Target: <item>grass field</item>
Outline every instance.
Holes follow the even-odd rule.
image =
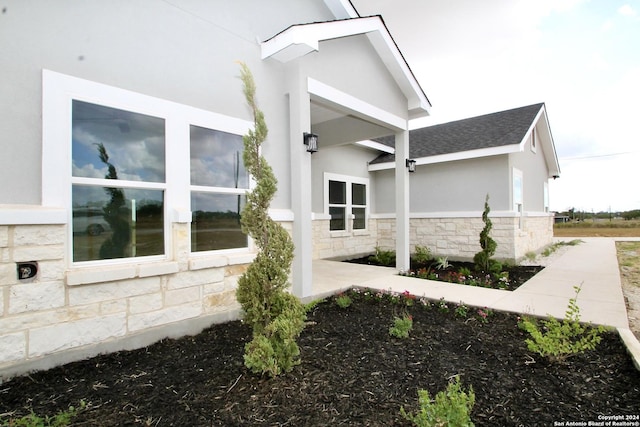
[[[556,224],[554,226],[554,236],[559,237],[640,237],[640,221],[610,220],[591,221],[586,221]]]

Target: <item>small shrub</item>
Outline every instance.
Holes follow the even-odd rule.
[[[562,322],[550,316],[547,320],[542,321],[543,327],[541,328],[536,320],[528,317],[521,319],[519,327],[528,333],[532,337],[525,340],[529,350],[547,358],[552,363],[565,361],[570,356],[595,349],[601,340],[601,334],[608,329],[602,326],[594,327],[580,323],[580,310],[576,303],[581,287],[575,286],[576,293],[575,297],[569,300],[569,305]]]
[[[447,303],[444,299],[444,297],[443,297],[438,300],[437,305],[438,309],[442,312],[445,313],[449,311],[449,307]]]
[[[459,427],[470,427],[474,425],[471,420],[470,415],[475,402],[475,394],[471,385],[468,392],[463,391],[458,376],[456,376],[454,381],[450,382],[446,390],[437,393],[433,401],[428,391],[423,389],[418,389],[419,410],[416,414],[407,413],[402,406],[400,412],[403,417],[415,425],[419,427],[454,426]]]
[[[352,300],[348,295],[344,294],[339,294],[336,298],[336,303],[340,308],[345,309],[349,307],[352,303]]]
[[[448,261],[448,257],[438,257],[436,263],[436,268],[439,270],[444,270],[448,268],[449,268],[450,264]]]
[[[535,252],[531,251],[530,251],[525,254],[525,258],[531,262],[535,261],[536,257],[537,259],[537,255]]]
[[[483,323],[487,323],[489,322],[489,318],[493,315],[493,311],[485,307],[485,308],[477,310],[478,319]]]
[[[309,313],[319,305],[325,302],[325,299],[318,299],[311,301],[304,305],[304,309],[305,313]]]
[[[404,303],[404,305],[409,306],[413,306],[415,302],[416,298],[416,296],[410,293],[410,292],[406,290],[400,295],[402,295]]]
[[[41,417],[32,412],[28,415],[23,416],[19,418],[11,418],[6,421],[0,421],[0,426],[5,427],[63,427],[71,425],[72,419],[77,416],[80,411],[86,408],[86,404],[84,400],[81,400],[79,407],[70,406],[66,411],[62,411],[54,416],[47,416]]]
[[[417,264],[422,265],[428,264],[433,258],[432,254],[429,248],[424,246],[416,245],[415,249],[414,260]]]
[[[461,267],[458,272],[460,275],[465,277],[466,278],[470,277],[472,276],[472,272],[469,268],[465,267]]]
[[[484,209],[482,216],[482,220],[486,224],[480,234],[480,240],[479,240],[482,250],[474,255],[474,262],[478,270],[483,271],[487,273],[492,272],[498,272],[502,270],[502,266],[500,262],[492,258],[495,253],[497,248],[497,244],[494,239],[491,238],[490,233],[492,227],[492,223],[489,217],[490,210],[489,201],[489,194],[486,194]]]
[[[395,251],[389,250],[383,250],[379,247],[375,247],[375,254],[369,257],[369,260],[383,266],[394,266],[395,264],[396,256]]]
[[[394,337],[403,339],[408,338],[409,334],[413,327],[413,319],[411,315],[405,314],[401,317],[395,317],[393,324],[389,329],[389,334]]]
[[[461,301],[456,307],[454,311],[456,317],[465,318],[468,316],[468,307]]]

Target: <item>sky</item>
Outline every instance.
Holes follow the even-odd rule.
[[[613,212],[640,209],[640,138],[637,126],[640,121],[640,0],[351,0],[361,16],[380,14],[432,104],[431,117],[412,123],[411,129],[543,102],[546,108],[561,170],[560,179],[550,181],[550,208],[558,212],[572,208],[589,212],[609,211]]]

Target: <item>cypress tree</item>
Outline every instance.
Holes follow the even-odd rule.
[[[245,97],[254,117],[254,128],[243,137],[244,146],[243,159],[245,166],[256,182],[255,187],[247,195],[247,200],[241,215],[242,231],[251,236],[259,250],[257,256],[239,280],[236,296],[244,311],[244,321],[252,327],[254,339],[245,346],[244,364],[255,373],[267,374],[274,376],[291,370],[299,361],[299,350],[296,340],[304,327],[304,323],[306,319],[304,307],[298,299],[287,291],[289,274],[293,257],[294,246],[290,235],[281,225],[271,219],[267,211],[277,189],[277,181],[270,166],[260,152],[260,146],[265,141],[268,131],[263,112],[258,108],[255,95],[256,87],[252,74],[246,64],[241,63],[241,77]]]

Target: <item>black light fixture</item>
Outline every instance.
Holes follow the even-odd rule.
[[[318,150],[318,135],[316,134],[304,132],[303,137],[303,141],[304,143],[307,147],[307,152],[311,153],[319,151]]]
[[[408,168],[408,172],[412,173],[415,172],[416,168],[416,160],[414,159],[406,159],[406,167]]]

